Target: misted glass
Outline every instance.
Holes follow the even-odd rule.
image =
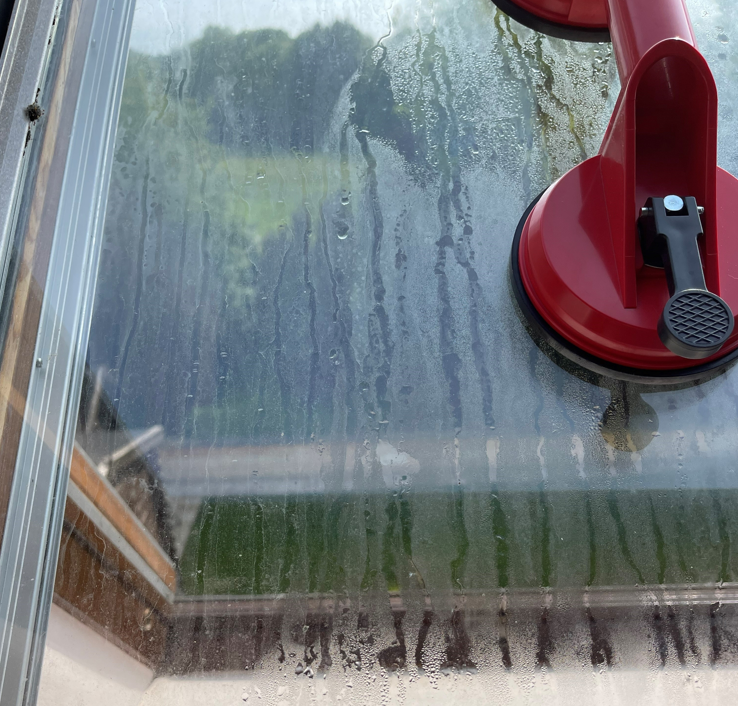
[[[578,44],[543,37],[511,21],[488,0],[395,1],[293,0],[207,3],[198,9],[178,0],[140,1],[137,8],[119,123],[76,444],[118,493],[177,567],[175,603],[157,607],[169,626],[156,674],[174,676],[258,671],[244,693],[297,703],[306,678],[319,697],[354,703],[443,687],[447,700],[496,688],[511,698],[558,667],[588,677],[593,669],[731,664],[738,644],[738,626],[730,604],[738,571],[738,394],[735,370],[700,385],[657,390],[578,375],[535,345],[514,305],[507,274],[512,237],[527,204],[565,171],[597,151],[618,94],[617,67],[609,44]],[[729,0],[688,2],[699,43],[716,76],[721,98],[719,163],[738,173],[735,143],[738,59],[729,42],[738,35]],[[146,699],[164,698],[165,687],[153,684]]]

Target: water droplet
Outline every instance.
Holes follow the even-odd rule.
[[[341,197],[341,203],[343,206],[347,206],[350,202],[351,192],[344,190]]]
[[[336,225],[336,230],[337,236],[339,240],[344,240],[348,237],[349,231],[349,227],[347,223],[343,222],[337,222]]]
[[[304,670],[303,666],[301,662],[298,662],[298,663],[295,669],[295,674],[298,675],[302,674]]]
[[[337,357],[338,353],[337,349],[333,348],[335,349],[331,349],[329,353],[329,357],[330,359],[334,359]]]

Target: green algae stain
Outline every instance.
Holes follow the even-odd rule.
[[[509,540],[509,529],[506,515],[501,503],[499,491],[493,489],[491,496],[492,520],[492,526],[495,539],[496,551],[496,563],[498,582],[499,588],[507,588],[509,584],[509,555],[510,551]]]
[[[607,505],[611,516],[615,523],[616,527],[618,543],[621,554],[636,575],[639,584],[645,584],[644,576],[634,561],[627,539],[627,532],[626,527],[622,519],[618,503],[618,496],[614,491],[610,491],[607,496]]]

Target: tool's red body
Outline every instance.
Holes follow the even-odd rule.
[[[607,0],[514,0],[516,4],[529,13],[551,22],[579,27],[602,28],[607,28]]]
[[[584,352],[617,365],[646,370],[676,370],[706,363],[674,355],[659,339],[656,325],[670,295],[664,270],[644,265],[637,229],[638,216],[647,199],[672,194],[692,195],[704,209],[703,231],[699,244],[707,289],[723,298],[733,311],[738,313],[738,180],[717,167],[717,91],[711,71],[697,47],[683,0],[514,0],[532,12],[559,13],[556,22],[574,21],[581,26],[583,16],[609,25],[623,88],[598,155],[577,166],[549,188],[534,208],[523,228],[518,255],[519,274],[531,303],[554,330]],[[713,358],[721,358],[738,348],[738,328]]]

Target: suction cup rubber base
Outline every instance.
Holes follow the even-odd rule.
[[[545,348],[540,343],[545,344],[567,360],[591,374],[602,377],[649,386],[682,386],[704,382],[725,372],[738,358],[738,349],[732,351],[725,356],[702,364],[682,369],[658,370],[643,370],[617,365],[592,355],[578,348],[565,339],[546,322],[533,305],[524,287],[519,268],[519,252],[522,234],[530,213],[543,195],[544,191],[528,207],[519,222],[513,242],[510,263],[510,281],[517,305],[527,324],[535,342],[546,352]],[[592,382],[591,375],[578,375]],[[574,375],[580,372],[573,370]]]
[[[601,27],[580,25],[554,21],[524,8],[513,0],[491,0],[495,5],[506,14],[521,24],[534,30],[553,37],[567,40],[594,43],[611,42],[609,30],[606,25]]]

